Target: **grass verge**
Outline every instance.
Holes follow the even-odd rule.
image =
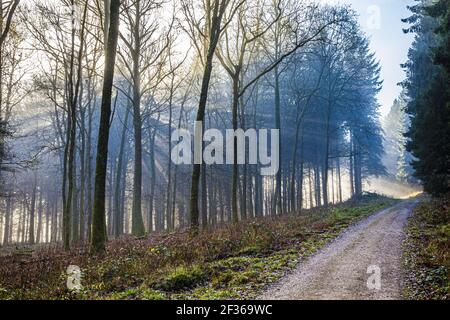
[[[425,201],[418,205],[414,210],[414,214],[409,221],[406,233],[406,238],[404,242],[405,288],[404,294],[406,298],[417,300],[450,300],[450,204],[448,199],[434,199]]]

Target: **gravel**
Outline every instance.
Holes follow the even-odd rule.
[[[301,262],[295,270],[269,288],[259,299],[263,300],[355,300],[391,300],[401,299],[402,285],[402,243],[404,236],[404,228],[408,218],[417,202],[412,200],[402,202],[392,207],[379,212],[348,228],[343,234],[317,253]],[[380,270],[380,287],[368,286],[368,282],[376,286],[377,270]]]

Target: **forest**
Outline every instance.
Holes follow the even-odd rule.
[[[232,241],[237,232],[254,233],[253,241],[269,241],[271,245],[284,247],[295,238],[292,226],[309,226],[311,212],[330,219],[325,212],[345,212],[330,223],[342,222],[338,229],[394,202],[386,197],[366,193],[372,179],[385,178],[418,190],[422,186],[427,194],[448,200],[450,167],[449,0],[418,1],[410,7],[411,16],[404,19],[406,33],[414,33],[415,39],[404,65],[407,77],[401,84],[403,91],[385,121],[381,117],[378,95],[383,85],[380,63],[370,45],[370,39],[360,25],[358,14],[350,5],[306,0],[0,0],[0,249],[8,255],[15,250],[41,250],[69,262],[74,252],[83,252],[73,260],[83,266],[87,259],[103,259],[105,253],[122,257],[121,248],[129,253],[143,249],[149,240],[152,253],[166,254],[152,242],[168,236],[179,242],[196,243],[206,251],[208,240],[217,245],[222,236]],[[191,133],[192,139],[204,138],[189,151],[189,159],[197,159],[196,152],[209,151],[214,162],[178,163],[173,154],[179,156],[180,130]],[[258,132],[259,142],[268,145],[268,153],[257,162],[251,132]],[[231,131],[245,135],[240,139],[234,136],[224,144],[232,156],[220,156],[224,149],[218,137]],[[278,161],[277,170],[268,176],[261,173],[270,156]],[[260,240],[265,229],[275,228],[282,238]],[[160,265],[179,263],[177,259],[159,257]],[[3,283],[0,275],[0,297],[9,280]],[[184,255],[166,242],[163,246]],[[336,230],[323,227],[334,236]],[[197,276],[195,268],[186,272]],[[358,212],[360,204],[367,212]],[[237,245],[236,250],[249,249]]]
[[[99,136],[108,130],[103,127],[102,71],[108,60],[102,51],[107,36],[101,17],[105,16],[103,3],[38,1],[24,4],[17,11],[3,50],[8,53],[3,63],[5,92],[2,104],[2,119],[12,127],[17,138],[9,144],[11,161],[4,160],[3,189],[6,196],[3,243],[63,241],[66,249],[72,242],[89,238],[97,199],[94,192],[99,160],[105,161],[103,170],[105,226],[108,237],[116,237],[127,232],[139,237],[148,232],[174,229],[188,225],[205,227],[211,224],[244,220],[255,216],[278,215],[300,208],[327,205],[362,193],[363,178],[385,172],[381,163],[382,141],[375,96],[381,84],[378,65],[368,47],[368,41],[359,29],[355,15],[349,8],[326,6],[295,1],[269,1],[258,3],[219,3],[217,17],[212,16],[207,24],[203,22],[200,4],[136,1],[123,2],[118,35],[116,73],[112,88],[107,146],[99,144]],[[226,129],[273,128],[280,130],[280,169],[275,176],[261,178],[255,165],[175,166],[170,159],[172,147],[171,133],[174,128],[191,128],[196,120],[203,121],[206,128]],[[78,20],[71,20],[72,10],[76,12]],[[217,52],[217,59],[213,59],[209,51]],[[211,24],[221,16],[218,27]],[[185,46],[190,40],[194,47]]]

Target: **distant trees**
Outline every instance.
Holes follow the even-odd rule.
[[[4,176],[4,172],[12,170],[6,162],[7,158],[11,158],[7,147],[7,138],[11,136],[11,131],[9,126],[12,116],[12,111],[20,102],[21,98],[17,98],[17,93],[21,94],[18,86],[22,76],[20,68],[21,61],[20,60],[21,52],[20,45],[22,42],[22,36],[16,26],[15,18],[20,0],[14,0],[6,1],[0,0],[0,201],[5,200],[4,207],[0,202],[0,242],[9,243],[11,238],[12,228],[12,221],[11,194],[9,184]]]
[[[13,19],[20,1],[18,0],[2,1],[0,3],[0,185],[2,185],[1,181],[4,168],[3,160],[6,154],[5,139],[9,133],[7,126],[8,121],[11,111],[11,103],[10,98],[13,87],[12,78],[14,74],[14,65],[17,65],[17,57],[14,55],[10,61],[9,82],[7,78],[7,74],[5,74],[5,61],[9,54],[5,52],[5,42],[10,34],[13,23]],[[4,96],[4,89],[7,93],[6,102]],[[9,85],[5,87],[4,83],[8,83]],[[2,191],[0,186],[0,196]],[[17,48],[13,48],[14,52]]]
[[[417,176],[422,182],[425,190],[431,194],[438,196],[448,193],[450,189],[450,104],[450,94],[449,90],[450,76],[450,56],[449,52],[450,26],[450,4],[448,0],[442,0],[432,4],[425,1],[418,1],[417,5],[410,7],[413,15],[404,21],[413,25],[405,32],[416,32],[416,38],[409,52],[409,60],[404,66],[408,76],[404,83],[409,100],[407,111],[411,118],[411,127],[407,135],[408,141],[408,149],[417,159],[412,162]]]
[[[122,73],[128,80],[132,89],[131,99],[133,107],[132,113],[133,119],[134,145],[133,203],[132,214],[132,233],[140,237],[145,233],[145,229],[142,214],[142,152],[143,128],[142,114],[144,109],[142,104],[163,76],[161,68],[167,58],[165,54],[171,42],[171,25],[165,26],[158,20],[164,1],[138,1],[127,1],[123,2],[124,12],[124,30],[120,34],[120,38],[124,45],[124,50],[120,51],[121,63],[124,67]]]
[[[79,46],[77,51],[76,46],[76,29],[74,21],[71,19],[70,32],[70,47],[68,56],[62,58],[68,61],[66,66],[67,98],[67,114],[66,141],[64,151],[63,180],[62,195],[63,193],[63,238],[65,250],[68,250],[70,246],[72,222],[72,218],[76,216],[73,213],[73,206],[75,175],[76,129],[77,122],[78,104],[79,95],[82,78],[82,64],[83,54],[88,4],[86,0],[83,6],[83,12],[80,23],[79,38]],[[71,11],[75,5],[74,0],[70,0]],[[78,238],[78,230],[74,236]],[[78,219],[77,220],[76,228],[78,229]]]
[[[389,174],[396,178],[399,181],[417,185],[417,180],[414,176],[414,170],[411,163],[414,157],[406,150],[406,144],[407,140],[405,136],[409,129],[411,121],[405,109],[407,104],[407,98],[404,89],[398,99],[395,99],[390,111],[385,117],[383,124],[383,129],[385,133],[385,153],[384,162]]]

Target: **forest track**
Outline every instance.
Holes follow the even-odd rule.
[[[294,271],[270,287],[259,299],[265,300],[354,300],[388,300],[402,299],[402,243],[404,236],[404,230],[407,220],[418,201],[414,200],[407,200],[377,213],[348,228],[343,234],[317,253],[300,263]],[[373,266],[379,267],[381,284],[379,289],[368,288],[368,281],[373,284],[374,276]]]

